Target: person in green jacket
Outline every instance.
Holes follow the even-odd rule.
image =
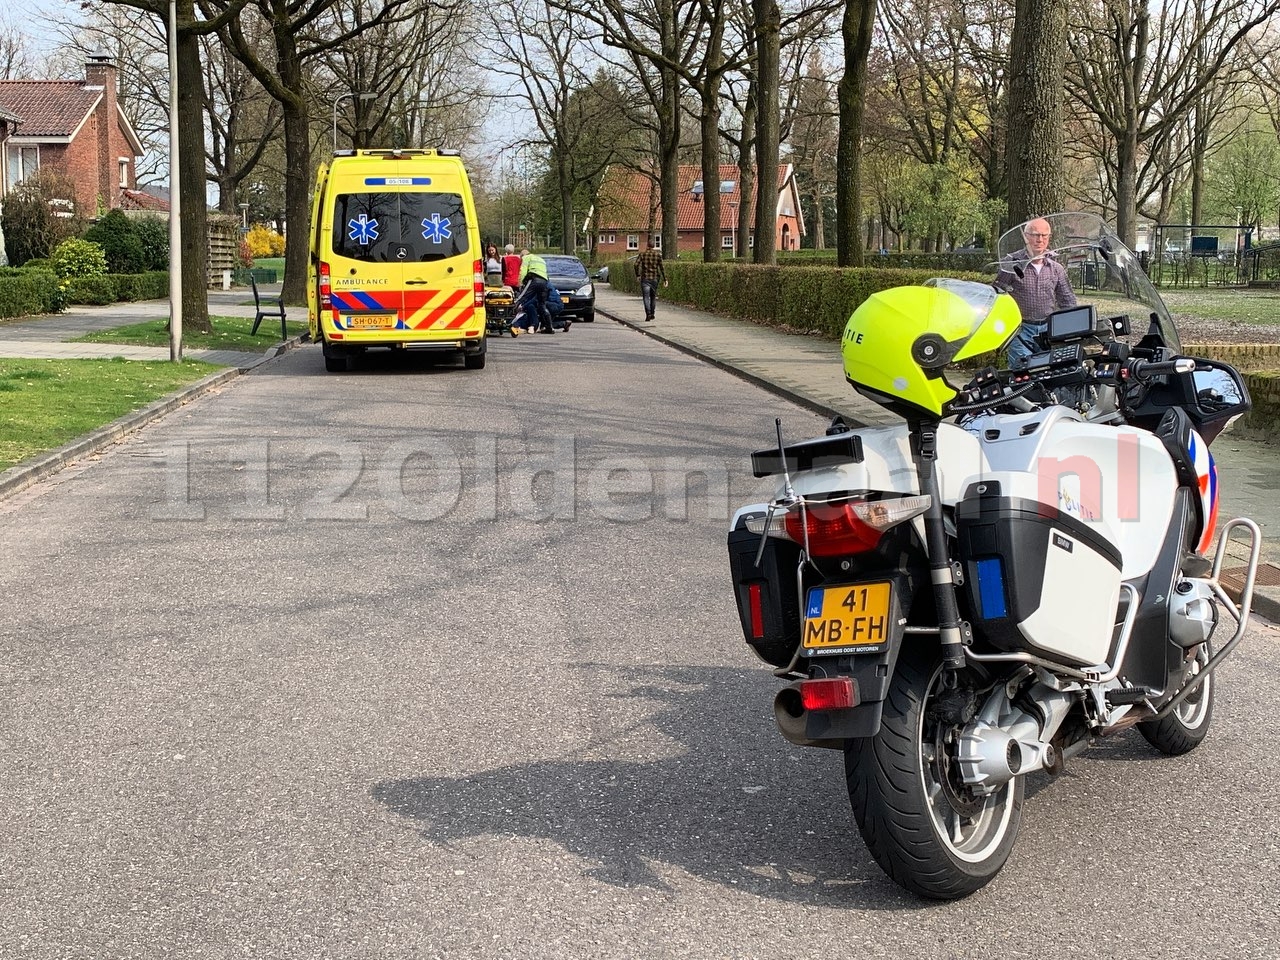
[[[525,250],[523,253],[519,278],[523,285],[520,298],[526,305],[526,310],[535,309],[540,333],[551,334],[555,333],[547,305],[548,287],[547,267],[544,259]]]

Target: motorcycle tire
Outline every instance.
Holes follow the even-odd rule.
[[[928,644],[906,644],[898,659],[883,710],[881,728],[874,737],[850,741],[845,748],[846,781],[852,808],[861,834],[875,860],[896,883],[923,897],[942,900],[960,899],[982,888],[999,872],[1011,853],[1019,828],[1025,788],[1024,777],[1015,777],[990,797],[978,797],[962,784],[948,753],[948,732],[929,709],[944,672],[939,647]]]
[[[1210,674],[1203,682],[1201,686],[1164,718],[1139,723],[1137,727],[1140,734],[1161,753],[1171,756],[1183,755],[1194,749],[1205,739],[1212,719],[1214,687],[1214,675]],[[1196,649],[1195,656],[1188,663],[1188,677],[1198,672],[1211,656],[1210,644],[1206,643]]]

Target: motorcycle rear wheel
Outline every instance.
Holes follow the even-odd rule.
[[[1170,756],[1182,755],[1196,748],[1206,738],[1212,717],[1214,688],[1214,677],[1211,673],[1194,692],[1163,719],[1142,722],[1137,725],[1140,734],[1160,752]],[[1211,655],[1211,647],[1207,642],[1197,647],[1194,657],[1188,661],[1186,679],[1198,674]]]
[[[962,784],[952,759],[955,727],[930,716],[930,705],[940,691],[943,669],[938,646],[907,644],[898,659],[883,712],[880,732],[874,737],[850,741],[845,750],[846,781],[850,800],[861,834],[875,860],[896,883],[921,896],[941,900],[961,899],[986,885],[1007,862],[1018,832],[1025,789],[1024,778],[1017,777],[989,797],[978,797]]]

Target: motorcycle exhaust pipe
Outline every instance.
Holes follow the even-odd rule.
[[[803,705],[799,683],[794,683],[776,693],[773,706],[775,721],[779,731],[788,742],[800,746],[821,747],[835,749],[842,749],[845,742],[841,739],[816,739],[808,736],[808,712]]]

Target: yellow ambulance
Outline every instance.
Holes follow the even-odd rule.
[[[482,249],[472,193],[462,160],[453,150],[344,150],[319,168],[313,199],[308,298],[311,339],[321,345],[327,371],[345,371],[367,350],[381,348],[427,351],[461,356],[467,369],[483,369],[486,353]]]

